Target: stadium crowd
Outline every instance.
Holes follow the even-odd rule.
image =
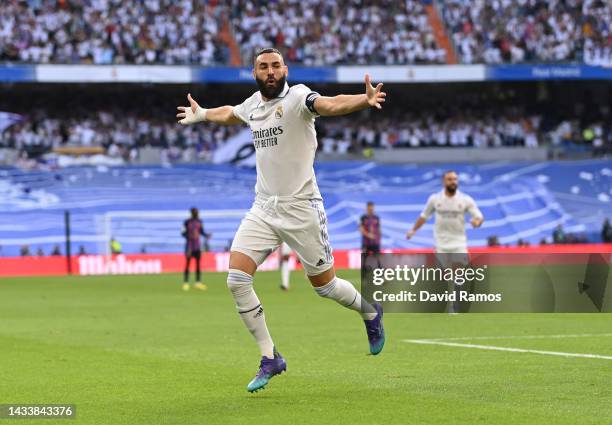
[[[346,148],[367,147],[398,148],[403,147],[482,147],[517,146],[538,147],[540,137],[540,116],[517,117],[507,116],[495,117],[492,113],[481,116],[451,116],[443,119],[434,115],[415,115],[408,114],[376,122],[366,122],[357,127],[351,127],[348,119],[338,120],[322,127],[325,134],[321,139],[324,151],[331,152],[335,143],[337,151],[342,151]]]
[[[612,129],[609,123],[598,121],[582,123],[577,119],[564,119],[559,121],[543,120],[541,116],[522,114],[515,110],[448,114],[439,108],[435,113],[428,111],[420,115],[400,112],[382,119],[369,118],[366,111],[355,127],[350,118],[319,119],[317,123],[320,150],[325,153],[358,153],[364,148],[469,147],[479,148],[505,146],[520,146],[535,147],[542,145],[562,146],[566,144],[581,145],[593,150],[594,154],[605,153],[612,144]],[[242,128],[234,126],[218,126],[209,122],[196,126],[182,126],[168,120],[166,116],[152,117],[141,117],[121,111],[99,111],[80,116],[72,116],[49,118],[44,110],[34,110],[31,115],[0,133],[0,147],[9,147],[30,152],[45,152],[54,147],[67,146],[91,147],[102,146],[110,157],[122,157],[130,162],[138,159],[138,149],[148,146],[165,148],[168,161],[205,161],[210,159],[214,150]]]
[[[445,63],[446,52],[437,45],[422,0],[395,1],[391,0],[367,1],[342,0],[334,1],[310,0],[297,1],[265,2],[254,0],[234,0],[231,14],[235,37],[241,49],[244,64],[251,64],[253,52],[260,48],[272,45],[282,50],[288,62],[312,65],[357,64],[377,63],[382,64]]]
[[[105,64],[117,63],[152,64],[227,64],[230,58],[229,47],[219,37],[220,27],[227,18],[231,22],[235,39],[242,49],[245,63],[250,65],[254,49],[272,44],[286,51],[288,62],[316,65],[344,63],[445,63],[445,51],[437,47],[421,0],[365,2],[366,4],[349,0],[333,2],[317,0],[273,2],[250,0],[234,0],[230,2],[179,0],[157,0],[135,1],[110,0],[69,1],[33,0],[27,1],[9,0],[0,3],[0,60],[30,63],[82,63]]]
[[[612,66],[612,2],[605,0],[497,0],[492,1],[478,0],[444,0],[442,13],[449,34],[452,38],[463,63],[513,63],[534,61],[543,62],[583,62],[590,65]]]
[[[361,125],[355,126],[349,118],[337,118],[323,124],[319,130],[319,138],[323,152],[329,153],[336,152],[341,153],[354,152],[361,148],[371,148],[376,147],[389,148],[446,147],[470,147],[479,148],[509,146],[535,147],[545,145],[563,147],[580,146],[591,150],[595,156],[608,152],[612,144],[612,126],[601,120],[582,122],[579,118],[558,120],[538,115],[531,115],[511,110],[507,111],[447,114],[440,108],[435,113],[431,111],[420,114],[401,114],[382,120],[360,120]]]
[[[230,47],[220,35],[226,22],[240,50],[243,64],[250,65],[254,51],[263,46],[276,45],[285,53],[287,62],[307,65],[442,63],[446,62],[446,52],[437,43],[422,0],[336,1],[315,0],[266,2],[255,0],[208,1],[182,0],[78,0],[8,0],[0,2],[0,61],[35,63],[152,64],[229,64]],[[595,65],[612,66],[612,3],[605,0],[445,0],[438,3],[443,21],[463,63],[543,62],[574,61]]]
[[[217,146],[239,131],[238,127],[218,126],[208,122],[204,125],[194,126],[181,126],[166,117],[155,119],[126,114],[126,111],[99,111],[78,117],[48,118],[44,110],[34,110],[31,115],[0,133],[0,147],[11,147],[27,152],[46,152],[53,148],[65,146],[88,147],[102,146],[109,157],[121,157],[128,161],[136,161],[138,157],[138,150],[145,146],[150,146],[164,148],[163,153],[168,161],[185,161],[208,160]],[[122,116],[121,120],[117,120],[117,116]]]
[[[215,1],[205,2],[186,0],[148,0],[144,1],[98,0],[71,1],[67,0],[3,0],[0,4],[0,61],[8,61],[32,63],[82,63],[105,64],[117,63],[144,64],[195,64],[206,65],[228,63],[229,49],[218,39],[219,25],[227,8],[217,5]]]

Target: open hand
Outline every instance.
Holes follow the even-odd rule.
[[[385,102],[386,93],[381,91],[383,84],[384,83],[380,83],[375,87],[372,86],[369,74],[365,74],[365,81],[367,101],[369,105],[378,109],[383,109],[381,104]]]
[[[191,106],[178,106],[177,109],[182,112],[177,113],[176,117],[179,118],[179,123],[184,125],[197,123],[198,122],[205,121],[206,117],[206,109],[202,108],[188,93],[187,98]]]

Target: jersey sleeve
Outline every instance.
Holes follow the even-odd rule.
[[[315,118],[319,116],[317,112],[314,107],[314,100],[321,95],[317,92],[313,91],[305,85],[300,84],[291,88],[295,91],[293,94],[295,97],[295,107],[299,114],[307,118]]]
[[[233,113],[235,117],[236,117],[245,123],[248,123],[248,112],[246,108],[247,101],[233,107]]]
[[[234,116],[235,116],[246,124],[250,123],[249,122],[249,114],[254,105],[253,104],[254,99],[256,99],[256,92],[240,104],[233,107],[233,112]]]
[[[473,198],[469,197],[468,196],[467,202],[467,206],[466,208],[472,218],[477,218],[482,219],[483,217],[482,213],[477,206]]]
[[[431,217],[435,210],[435,206],[434,195],[431,195],[428,199],[427,203],[420,215],[423,219],[427,220]]]

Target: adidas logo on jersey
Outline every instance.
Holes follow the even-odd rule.
[[[326,264],[325,263],[323,259],[320,259],[316,265],[318,267],[324,265],[322,264]]]
[[[264,312],[263,307],[260,307],[257,312],[253,317],[254,318],[260,317]]]

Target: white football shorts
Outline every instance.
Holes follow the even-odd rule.
[[[331,268],[334,261],[327,231],[327,219],[321,199],[299,199],[292,197],[284,197],[274,196],[266,198],[262,196],[257,196],[250,210],[243,219],[237,231],[232,244],[231,250],[240,252],[250,257],[258,266],[285,241],[295,253],[309,276],[317,275]]]

